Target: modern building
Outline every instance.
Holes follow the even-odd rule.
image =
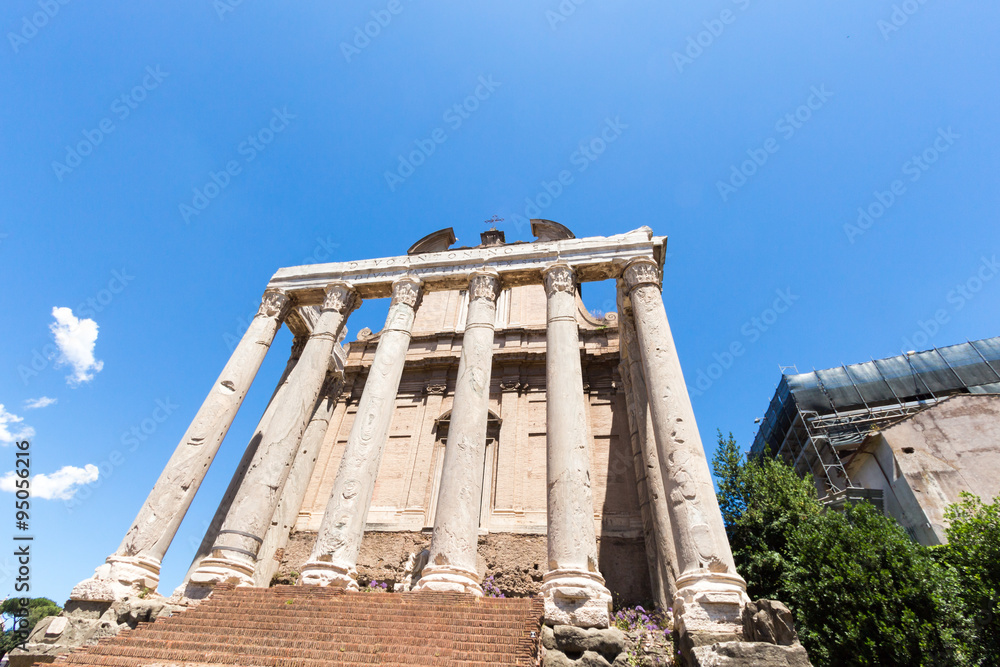
[[[988,499],[1000,495],[1000,337],[996,337],[812,372],[783,375],[751,448],[751,456],[769,455],[781,458],[815,483],[818,496],[833,504],[861,496],[879,504],[921,544],[940,544],[944,539],[944,509],[966,491]]]

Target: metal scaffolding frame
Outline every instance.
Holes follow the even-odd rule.
[[[751,456],[761,456],[768,450],[771,456],[779,456],[802,474],[809,473],[828,495],[855,488],[847,473],[844,461],[868,436],[958,393],[1000,393],[1000,336],[974,342],[910,353],[888,358],[805,373],[783,374],[751,448]]]

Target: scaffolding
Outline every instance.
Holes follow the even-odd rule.
[[[812,474],[819,490],[831,495],[854,487],[843,463],[869,435],[956,394],[983,393],[1000,393],[1000,336],[860,363],[798,374],[783,374],[751,448],[751,456],[762,456],[766,451],[791,463],[799,472]]]

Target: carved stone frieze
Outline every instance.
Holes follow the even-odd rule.
[[[562,292],[575,293],[575,278],[573,270],[569,265],[563,264],[555,264],[543,270],[544,283],[546,294],[550,295],[554,292]]]
[[[428,383],[425,387],[425,392],[428,394],[437,395],[441,395],[445,394],[447,389],[447,385],[442,383]]]
[[[638,286],[647,284],[659,287],[660,283],[660,273],[656,262],[650,258],[640,257],[629,262],[624,271],[623,277],[629,290],[632,290]]]
[[[360,305],[360,299],[357,295],[356,290],[348,283],[339,281],[328,284],[325,290],[325,298],[323,304],[323,310],[327,311],[332,310],[347,315]]]
[[[394,282],[392,288],[392,297],[391,306],[402,304],[406,305],[414,309],[418,307],[422,294],[422,282],[418,279],[410,277],[403,277]]]
[[[501,288],[501,284],[499,276],[496,272],[486,271],[481,271],[473,274],[470,279],[469,286],[469,294],[471,300],[482,299],[495,303],[499,295]]]
[[[282,290],[272,289],[268,289],[263,294],[260,306],[258,310],[258,315],[283,319],[287,314],[290,304],[290,300],[287,294]]]

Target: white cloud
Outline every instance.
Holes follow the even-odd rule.
[[[37,409],[44,408],[57,403],[58,399],[43,396],[36,399],[30,399],[25,402],[25,409]]]
[[[51,475],[35,474],[31,480],[31,497],[48,500],[69,500],[76,494],[80,486],[97,481],[99,474],[98,466],[91,464],[86,464],[84,468],[65,466]],[[16,488],[15,482],[18,478],[12,470],[0,478],[0,491],[15,492]]]
[[[98,334],[98,325],[93,319],[78,319],[68,307],[53,307],[52,314],[56,321],[49,325],[59,351],[57,365],[68,364],[73,367],[74,374],[67,376],[67,382],[73,386],[93,380],[94,374],[102,370],[104,361],[95,360],[94,349]]]
[[[18,440],[29,439],[35,435],[34,429],[28,426],[15,426],[23,422],[23,418],[6,411],[3,404],[0,404],[0,445],[6,446],[11,444]]]

